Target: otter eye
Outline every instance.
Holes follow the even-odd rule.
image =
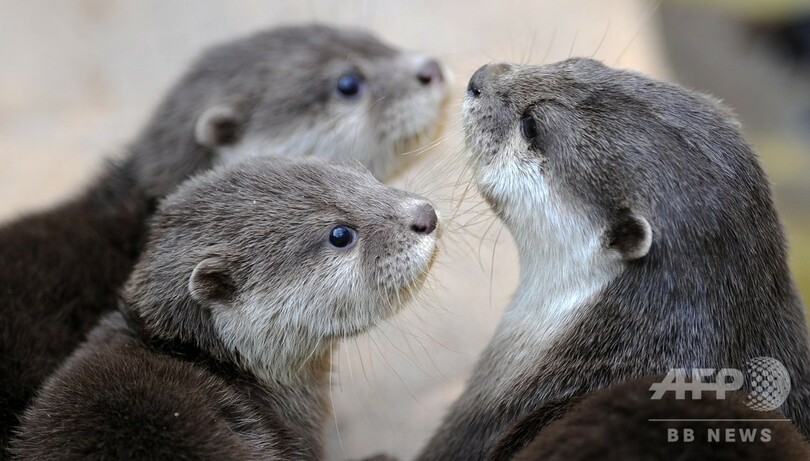
[[[329,239],[330,244],[338,248],[346,248],[352,246],[357,239],[357,231],[349,226],[343,225],[338,225],[331,229]]]
[[[520,127],[522,136],[526,139],[530,141],[537,137],[538,134],[535,119],[530,115],[524,115],[520,121]]]
[[[339,95],[345,98],[354,98],[360,95],[364,87],[365,82],[359,75],[352,73],[348,73],[340,76],[337,83],[336,89]]]

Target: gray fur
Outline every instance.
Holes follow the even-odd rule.
[[[414,157],[403,153],[425,145],[434,136],[448,91],[438,63],[428,57],[391,48],[366,32],[315,25],[277,28],[211,48],[202,55],[169,92],[122,160],[114,162],[79,194],[48,210],[29,214],[0,228],[0,285],[4,290],[0,311],[0,409],[0,458],[20,415],[42,383],[78,345],[115,300],[144,245],[147,221],[158,201],[193,174],[224,164],[233,164],[247,157],[266,156],[311,157],[368,166],[380,180],[388,179]],[[364,78],[364,90],[352,98],[342,97],[337,90],[340,76],[348,71]]]
[[[123,291],[120,311],[106,317],[85,342],[47,382],[24,415],[18,437],[11,449],[22,459],[320,459],[322,430],[328,411],[327,386],[331,352],[340,339],[361,333],[394,314],[416,293],[432,264],[436,249],[436,232],[417,232],[411,228],[427,204],[422,198],[379,184],[366,170],[320,163],[273,159],[256,159],[210,172],[190,180],[163,201],[153,221],[148,244]],[[353,247],[339,248],[329,245],[329,231],[339,223],[355,228],[359,237]]]
[[[400,154],[424,144],[434,136],[447,95],[447,87],[442,80],[426,85],[418,80],[419,70],[430,58],[392,48],[365,31],[311,25],[277,28],[211,48],[203,54],[171,90],[153,118],[132,147],[138,178],[154,196],[162,196],[183,179],[211,165],[234,162],[250,156],[278,155],[291,156],[313,156],[328,160],[357,161],[369,168],[376,177],[384,180],[401,170],[408,157]],[[367,89],[359,98],[347,100],[336,93],[338,77],[350,70],[365,78]]]
[[[705,96],[631,72],[612,69],[589,59],[573,59],[545,66],[489,65],[473,75],[463,111],[467,142],[478,188],[515,237],[521,260],[521,282],[494,338],[479,361],[467,387],[419,459],[483,459],[501,431],[536,408],[576,397],[627,379],[665,373],[672,367],[742,367],[751,357],[768,356],[782,361],[790,372],[793,388],[782,410],[807,438],[810,433],[810,376],[804,308],[789,274],[783,230],[771,198],[769,183],[757,159],[727,111]],[[521,134],[521,118],[528,114],[535,118],[537,135],[528,142]]]

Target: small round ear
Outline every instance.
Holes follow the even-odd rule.
[[[225,105],[216,105],[206,109],[198,119],[195,126],[195,139],[198,144],[208,147],[213,148],[234,143],[237,140],[240,126],[242,119],[233,107]]]
[[[217,304],[223,304],[228,305],[233,302],[236,294],[236,284],[233,278],[231,267],[231,263],[222,256],[210,256],[198,264],[193,271],[189,280],[189,289],[192,299],[204,305]]]
[[[652,230],[648,221],[644,217],[639,216],[628,210],[627,212],[621,214],[608,231],[608,246],[613,249],[617,250],[622,256],[624,260],[629,261],[640,259],[647,255],[651,247],[652,241]]]

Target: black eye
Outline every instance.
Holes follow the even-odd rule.
[[[357,231],[354,229],[345,225],[338,225],[331,229],[329,239],[330,244],[338,248],[344,248],[352,246],[357,239]]]
[[[538,134],[535,119],[530,115],[524,115],[520,121],[520,127],[522,136],[526,139],[530,141],[537,137]]]
[[[346,98],[353,98],[358,96],[362,92],[365,82],[360,76],[352,73],[346,73],[348,74],[341,75],[338,80],[336,89],[338,94]]]

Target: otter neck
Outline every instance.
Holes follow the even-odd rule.
[[[307,446],[322,447],[323,428],[329,413],[328,398],[332,351],[328,348],[324,348],[309,358],[308,362],[298,364],[300,368],[294,376],[294,380],[284,376],[284,381],[267,382],[261,379],[262,386],[269,390],[267,396],[268,404],[272,406],[288,424],[291,431],[303,439],[317,442],[306,444]],[[322,458],[322,453],[313,453],[313,460]]]
[[[544,177],[539,176],[531,193],[523,194],[524,200],[518,206],[506,207],[501,217],[515,239],[520,261],[520,275],[518,287],[507,309],[496,334],[496,341],[518,337],[543,349],[562,333],[573,316],[581,314],[591,300],[623,271],[624,264],[617,255],[604,248],[602,228],[593,219],[594,213],[577,200],[553,187]]]
[[[520,258],[520,275],[518,287],[504,314],[492,340],[483,353],[463,394],[453,405],[443,425],[420,455],[421,461],[447,459],[483,459],[498,435],[526,409],[527,392],[536,393],[543,389],[526,388],[527,383],[532,384],[538,364],[548,362],[545,358],[553,344],[566,336],[566,329],[578,316],[587,315],[585,311],[611,281],[621,274],[622,263],[602,247],[601,230],[590,221],[586,209],[552,201],[561,194],[548,194],[542,181],[536,181],[537,188],[522,196],[527,199],[519,206],[499,209],[500,217],[514,237]]]
[[[523,208],[522,221],[513,220],[507,212],[500,215],[516,241],[520,259],[520,277],[518,287],[500,322],[493,338],[481,356],[465,391],[453,405],[444,423],[418,458],[422,461],[449,459],[484,459],[484,454],[490,450],[498,435],[517,419],[526,408],[526,385],[532,383],[538,364],[546,362],[545,357],[554,342],[565,337],[567,326],[588,307],[589,303],[621,272],[621,267],[604,254],[598,234],[581,227],[573,220],[578,218],[569,214],[546,214],[543,210]],[[532,387],[531,392],[543,391]]]
[[[566,328],[576,316],[584,315],[588,305],[621,272],[622,266],[603,250],[599,233],[592,226],[576,222],[581,220],[578,216],[558,214],[550,215],[532,212],[532,222],[527,223],[524,217],[520,227],[507,225],[515,238],[520,260],[520,276],[518,286],[487,349],[485,369],[495,369],[495,374],[483,373],[494,377],[500,382],[480,384],[498,394],[498,389],[507,389],[504,384],[522,377],[515,371],[532,369],[532,364],[557,340],[565,335]],[[499,399],[502,395],[491,395]]]
[[[329,414],[327,402],[332,350],[336,345],[331,342],[325,342],[310,350],[308,356],[299,356],[278,354],[267,356],[268,360],[277,360],[259,368],[242,358],[238,351],[230,350],[218,341],[204,342],[183,340],[190,335],[176,332],[172,335],[161,334],[147,326],[154,318],[145,319],[132,308],[132,304],[122,300],[119,310],[128,326],[141,340],[152,348],[203,367],[237,386],[245,389],[245,393],[252,395],[279,415],[291,433],[304,442],[301,447],[321,447],[323,423]],[[212,329],[197,330],[191,337],[208,337],[216,334]],[[321,459],[321,453],[312,453],[312,459]],[[268,349],[281,349],[268,344]],[[187,304],[183,310],[190,310]],[[194,309],[202,309],[200,305]]]

